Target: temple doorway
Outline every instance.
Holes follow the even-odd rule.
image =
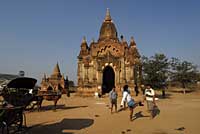
[[[103,71],[103,77],[102,90],[102,94],[109,93],[111,91],[115,84],[115,74],[113,68],[110,66],[106,66]]]

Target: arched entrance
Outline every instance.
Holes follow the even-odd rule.
[[[115,84],[115,74],[113,68],[110,66],[106,66],[103,71],[103,77],[102,90],[102,94],[109,93],[111,91]]]

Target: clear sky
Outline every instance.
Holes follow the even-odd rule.
[[[17,74],[19,70],[24,70],[27,76],[34,77],[40,81],[44,73],[48,75],[52,74],[53,69],[57,62],[59,63],[61,71],[64,75],[68,75],[69,79],[76,81],[77,69],[77,56],[80,50],[80,46],[83,36],[86,36],[89,45],[93,37],[96,40],[98,40],[100,28],[105,16],[106,8],[110,9],[111,16],[114,22],[118,32],[118,36],[123,35],[129,43],[131,36],[134,36],[138,48],[141,55],[150,56],[154,55],[156,53],[163,53],[167,55],[167,57],[177,57],[181,59],[190,61],[200,66],[200,1],[190,0],[31,0],[20,0],[6,1],[0,0],[0,73]]]

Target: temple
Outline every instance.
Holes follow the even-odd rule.
[[[133,90],[135,85],[140,85],[141,73],[141,66],[140,55],[136,47],[135,39],[131,37],[129,45],[122,35],[119,40],[117,30],[113,21],[110,14],[109,9],[107,9],[106,15],[104,20],[100,29],[99,39],[96,41],[93,39],[89,45],[88,44],[85,37],[83,39],[81,44],[81,48],[80,52],[78,56],[78,68],[77,72],[78,84],[78,93],[83,94],[92,94],[95,92],[99,92],[103,94],[107,93],[115,86],[118,92],[120,92],[123,85],[128,84],[131,90]]]
[[[64,75],[61,75],[60,69],[58,63],[57,63],[55,67],[51,76],[49,77],[45,76],[47,75],[45,73],[43,79],[42,77],[41,87],[41,91],[49,91],[47,90],[59,91],[63,93],[66,93],[68,89],[67,82],[68,84],[68,80],[67,76],[65,80]]]

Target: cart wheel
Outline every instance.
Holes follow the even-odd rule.
[[[18,114],[17,112],[17,123],[16,121],[17,130],[20,131],[22,130],[23,120],[23,112],[21,110]]]

